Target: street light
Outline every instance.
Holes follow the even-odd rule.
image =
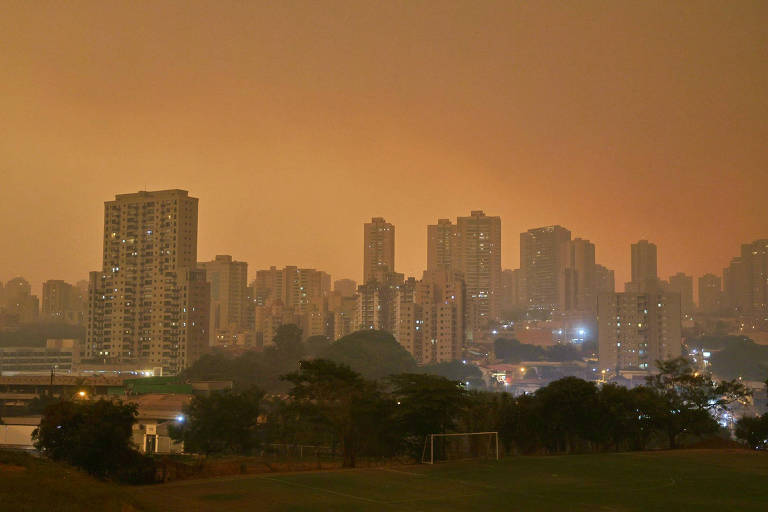
[[[86,398],[86,392],[82,390],[78,392],[78,396],[81,398]]]

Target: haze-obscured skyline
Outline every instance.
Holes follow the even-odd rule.
[[[426,225],[477,209],[502,217],[503,268],[519,266],[519,232],[556,223],[595,243],[598,262],[616,270],[617,288],[629,279],[629,244],[644,237],[659,245],[659,275],[719,273],[743,242],[768,236],[768,5],[764,2],[579,2],[568,5],[546,2],[285,2],[273,3],[208,2],[98,3],[4,2],[0,26],[0,212],[0,280],[24,275],[37,291],[46,278],[75,281],[100,268],[104,202],[118,193],[181,187],[200,199],[198,260],[228,253],[255,269],[291,264],[327,270],[335,278],[361,279],[363,223],[379,215],[396,225],[396,270],[419,277],[426,263]]]

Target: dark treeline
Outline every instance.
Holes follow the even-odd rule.
[[[195,398],[186,412],[188,419],[174,434],[191,451],[202,453],[253,453],[258,447],[273,443],[334,446],[343,456],[345,465],[353,466],[357,457],[389,457],[404,455],[418,458],[426,436],[432,433],[498,431],[504,452],[517,454],[641,450],[653,447],[676,448],[683,442],[720,433],[716,417],[726,411],[732,402],[745,400],[749,394],[739,381],[717,382],[698,372],[683,358],[659,363],[660,373],[649,378],[646,385],[630,389],[614,384],[597,385],[574,377],[560,379],[529,395],[514,397],[508,394],[468,390],[458,382],[434,375],[404,373],[377,380],[367,379],[346,365],[323,359],[301,361],[300,368],[282,377],[290,386],[287,396],[268,398],[258,389],[236,391]],[[230,441],[218,439],[212,444],[210,433],[233,431]],[[225,407],[248,412],[252,414],[222,414]]]
[[[334,342],[323,336],[313,336],[302,341],[302,332],[296,325],[289,324],[279,327],[272,344],[261,351],[248,350],[237,356],[218,351],[205,355],[183,373],[182,378],[197,380],[232,380],[236,390],[248,389],[255,386],[268,393],[286,393],[291,385],[281,377],[297,369],[300,359],[322,358],[346,365],[366,378],[376,380],[391,375],[402,373],[428,373],[477,385],[481,384],[481,373],[475,366],[463,364],[459,361],[428,365],[419,367],[413,358],[395,339],[390,333],[382,331],[358,331]]]
[[[561,378],[531,394],[518,396],[466,387],[466,374],[471,366],[458,363],[438,365],[431,370],[444,372],[451,378],[422,372],[388,333],[357,333],[332,344],[323,339],[301,341],[300,330],[288,325],[281,329],[274,346],[260,353],[248,352],[236,358],[218,354],[205,357],[187,373],[205,378],[235,378],[235,389],[195,397],[184,410],[184,419],[170,429],[171,437],[185,443],[185,452],[203,455],[261,455],[269,452],[271,446],[315,446],[342,457],[344,466],[353,467],[359,458],[391,459],[397,456],[419,461],[428,434],[490,431],[498,432],[503,454],[546,454],[674,448],[705,437],[724,434],[717,421],[734,402],[744,402],[750,394],[740,381],[717,381],[698,371],[684,358],[658,363],[660,372],[647,379],[646,385],[630,389],[614,384],[599,385],[574,377]],[[131,403],[61,401],[46,404],[41,426],[35,434],[37,448],[46,456],[75,465],[97,476],[131,482],[145,482],[152,477],[152,458],[141,456],[130,446],[130,434],[137,410]],[[768,418],[742,419],[737,433],[755,448],[764,447]]]

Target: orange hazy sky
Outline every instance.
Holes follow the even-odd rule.
[[[35,2],[2,0],[0,11],[0,280],[25,275],[37,290],[46,278],[76,281],[101,266],[102,203],[117,194],[146,189],[183,188],[200,199],[199,260],[226,253],[249,263],[251,269],[290,264],[324,269],[336,277],[360,278],[362,271],[362,223],[378,215],[396,224],[397,270],[417,276],[426,265],[426,224],[479,209],[502,218],[504,268],[518,267],[520,231],[557,223],[596,243],[598,261],[616,270],[617,285],[628,279],[630,242],[646,237],[659,245],[660,274],[720,272],[742,243],[768,235],[768,1],[465,1],[323,1]]]

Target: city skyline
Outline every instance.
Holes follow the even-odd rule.
[[[615,286],[617,291],[622,291],[625,283],[631,282],[632,263],[631,259],[632,249],[638,242],[649,242],[658,248],[658,279],[667,280],[679,273],[695,276],[695,295],[698,296],[698,278],[708,274],[714,274],[721,277],[734,255],[738,253],[742,245],[749,241],[764,238],[766,236],[755,236],[738,242],[735,248],[726,258],[726,263],[720,268],[706,270],[701,273],[691,272],[685,269],[668,268],[669,264],[662,267],[664,248],[654,243],[654,239],[630,240],[625,248],[626,265],[611,266],[608,260],[601,262],[616,274]],[[233,253],[224,247],[219,250],[213,249],[208,252],[200,250],[198,241],[198,252],[200,261],[214,260],[218,256],[224,254],[245,262],[252,268],[247,277],[249,283],[256,278],[255,270],[275,266],[295,266],[320,269],[329,273],[335,279],[351,279],[362,283],[364,270],[359,260],[359,248],[350,248],[357,256],[359,270],[343,274],[331,272],[332,265],[326,266],[305,264],[302,260],[282,260],[274,262],[257,259],[258,263]],[[32,273],[10,272],[6,268],[0,268],[0,282],[5,282],[15,278],[24,278],[29,282],[34,295],[41,295],[45,281],[58,280],[73,284],[88,279],[88,270],[83,275],[61,276],[55,271],[45,270],[41,271],[44,277],[39,282],[31,277]],[[518,233],[510,240],[504,242],[506,229],[502,217],[502,241],[504,248],[501,254],[503,270],[514,270],[520,268],[520,237],[525,231]],[[422,226],[423,241],[421,245],[422,263],[415,262],[407,267],[415,270],[401,272],[407,277],[420,277],[422,272],[428,268],[428,228],[433,224],[437,224],[439,220],[436,216],[432,223]],[[401,231],[410,231],[404,226],[402,227],[392,222],[396,229],[395,240],[398,248],[395,252],[395,266],[399,269],[405,266],[400,255],[403,252],[410,253],[415,252],[401,245],[398,238]],[[150,189],[116,192],[115,195],[145,191]],[[81,254],[80,262],[92,258],[92,254]],[[590,240],[596,247],[596,253],[601,254],[600,245]],[[552,227],[548,225],[528,228],[532,230]],[[182,186],[162,190],[186,190]],[[370,218],[362,218],[361,224],[370,223]],[[551,225],[554,226],[563,226],[568,229],[568,223]],[[515,259],[515,265],[505,264],[511,259]],[[582,237],[581,233],[574,231],[574,237]],[[362,245],[363,237],[361,236],[357,246]],[[188,191],[190,195],[201,196],[192,191]],[[510,250],[514,252],[513,258],[507,254]],[[200,224],[204,224],[205,220],[201,215]],[[360,231],[360,225],[357,225],[356,233]],[[461,217],[462,212],[458,212],[457,217]],[[99,241],[100,246],[101,237],[95,236]],[[103,207],[104,200],[98,204]],[[310,261],[316,259],[309,256]],[[350,234],[350,240],[355,236]],[[465,216],[469,212],[463,212]]]
[[[719,3],[610,5],[537,6],[443,2],[438,5],[354,5],[226,4],[210,14],[203,4],[155,3],[151,5],[57,6],[12,3],[0,23],[0,44],[14,50],[0,55],[0,106],[6,118],[1,147],[0,226],[5,238],[0,257],[0,280],[26,276],[37,294],[46,279],[80,280],[98,266],[102,198],[130,191],[182,188],[201,199],[199,254],[202,261],[226,253],[257,268],[290,265],[323,269],[335,276],[360,280],[360,224],[379,215],[398,227],[396,269],[416,277],[426,266],[425,226],[479,209],[502,217],[503,269],[519,268],[518,235],[528,229],[559,224],[595,244],[598,261],[616,271],[617,284],[629,281],[629,244],[645,238],[659,246],[659,275],[721,273],[743,242],[768,236],[761,195],[768,185],[766,85],[766,3],[743,3],[737,11]]]

